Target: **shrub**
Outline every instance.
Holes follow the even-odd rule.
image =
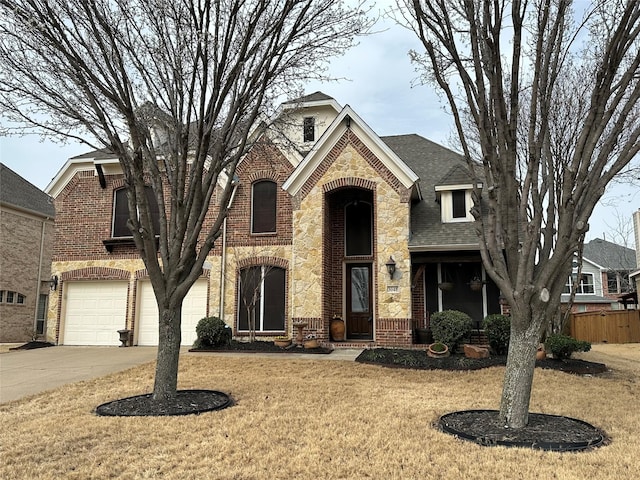
[[[589,342],[577,340],[569,336],[561,334],[551,334],[547,339],[545,345],[547,350],[551,352],[554,358],[559,359],[569,359],[574,352],[586,352],[591,349],[591,345]]]
[[[231,342],[232,334],[231,329],[226,325],[224,321],[217,317],[206,317],[199,320],[196,329],[197,339],[194,344],[195,348],[212,347],[227,345]]]
[[[483,328],[488,339],[490,345],[494,352],[499,355],[505,355],[508,351],[510,336],[510,318],[504,315],[498,314],[490,314],[483,321]]]
[[[473,324],[472,320],[466,313],[454,310],[447,310],[435,313],[431,316],[430,325],[434,340],[444,343],[448,346],[450,351],[454,352],[461,339],[470,334]]]

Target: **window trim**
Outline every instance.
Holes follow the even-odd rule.
[[[577,282],[576,295],[596,295],[596,291],[595,274],[588,272],[581,272],[581,279]],[[571,289],[573,284],[571,276],[568,276],[567,282],[566,282],[562,292],[564,294],[571,294]],[[582,278],[586,277],[591,277],[591,283],[582,282]],[[584,286],[591,286],[592,292],[584,292]]]
[[[242,273],[246,270],[256,268],[260,268],[260,294],[259,303],[255,309],[260,311],[257,315],[259,319],[256,323],[255,334],[268,335],[281,334],[286,331],[286,297],[287,275],[287,270],[279,266],[260,264],[262,265],[253,265],[245,267],[239,270],[238,293],[237,304],[238,306],[236,318],[237,324],[237,333],[245,335],[251,331],[248,329],[241,329],[240,324],[241,311],[246,313],[246,308],[242,298],[243,291],[242,288]],[[263,293],[265,290],[265,282],[270,276],[269,272],[265,273],[266,268],[273,270],[281,270],[283,275],[283,298],[284,302],[283,315],[282,329],[270,330],[264,330],[265,295]]]
[[[437,189],[440,193],[441,215],[441,219],[442,223],[459,223],[472,222],[475,220],[473,216],[470,212],[473,204],[472,197],[472,192],[471,188],[452,188],[447,190]],[[465,209],[466,215],[463,217],[453,217],[453,191],[465,191]]]

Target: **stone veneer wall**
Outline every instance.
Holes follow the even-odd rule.
[[[292,315],[294,319],[320,319],[331,312],[323,312],[323,267],[321,259],[324,238],[323,225],[325,216],[324,205],[325,185],[347,178],[364,179],[368,182],[375,182],[374,201],[374,284],[375,326],[374,339],[379,342],[393,344],[411,343],[411,303],[410,274],[411,262],[408,250],[409,226],[409,203],[405,195],[397,191],[397,187],[382,177],[381,170],[386,170],[382,164],[374,158],[365,158],[366,153],[356,139],[350,138],[345,142],[340,142],[324,162],[329,162],[315,184],[307,189],[303,198],[297,199],[298,206],[293,213],[293,232],[294,246],[293,250]],[[393,279],[389,278],[385,264],[391,255],[395,259],[397,271]],[[402,332],[395,335],[386,332]],[[392,291],[396,286],[397,292]]]

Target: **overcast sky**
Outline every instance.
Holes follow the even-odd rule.
[[[413,33],[384,20],[375,30],[383,30],[361,40],[359,45],[348,52],[345,56],[332,61],[330,71],[333,76],[347,79],[327,84],[309,84],[306,94],[319,90],[335,98],[340,105],[350,105],[379,136],[415,133],[446,146],[452,146],[453,124],[451,117],[445,113],[442,103],[431,86],[411,86],[417,76],[409,60],[408,52],[411,48],[420,49]],[[0,161],[38,187],[44,190],[68,158],[89,151],[87,147],[79,144],[61,145],[47,141],[41,141],[38,136],[0,137]],[[604,201],[596,208],[590,222],[591,227],[586,240],[605,237],[612,241],[611,230],[619,230],[618,217],[631,223],[632,212],[640,207],[640,191],[624,185],[612,185],[605,195]]]

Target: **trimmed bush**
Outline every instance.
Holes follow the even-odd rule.
[[[562,360],[563,359],[569,359],[574,352],[588,352],[591,348],[591,344],[586,341],[580,341],[566,335],[560,334],[551,334],[547,339],[545,343],[546,349],[551,352],[554,358]]]
[[[196,327],[197,340],[193,343],[195,348],[214,347],[227,345],[230,343],[232,336],[231,328],[226,325],[224,321],[215,316],[202,318],[198,323]]]
[[[473,325],[472,319],[466,313],[454,310],[446,310],[444,311],[435,313],[431,316],[430,325],[434,340],[446,344],[451,352],[455,351],[461,339],[470,335]]]
[[[510,336],[510,318],[504,315],[498,314],[491,314],[484,318],[483,323],[483,328],[488,339],[490,345],[494,352],[499,355],[505,355],[508,351]]]

